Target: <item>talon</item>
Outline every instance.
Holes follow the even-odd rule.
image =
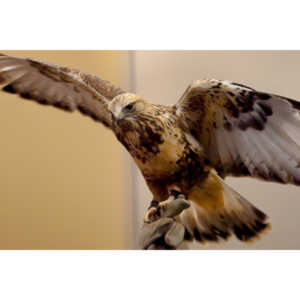
[[[153,222],[158,219],[160,218],[160,212],[159,207],[150,207],[147,212],[144,218],[144,223],[149,223]]]
[[[182,211],[190,206],[189,202],[188,202],[183,194],[179,193],[178,192],[174,190],[174,192],[176,192],[176,198],[174,194],[171,194],[167,200],[160,202],[153,200],[144,218],[144,223],[151,223],[157,220],[162,217],[166,217],[173,218],[180,214]]]

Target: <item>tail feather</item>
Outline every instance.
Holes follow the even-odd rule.
[[[217,242],[221,240],[227,240],[233,233],[240,241],[251,241],[260,237],[260,235],[268,229],[270,225],[267,222],[267,216],[230,187],[216,174],[212,173],[206,181],[206,182],[197,187],[198,190],[194,191],[189,198],[191,202],[191,206],[187,209],[178,217],[180,221],[186,228],[186,239],[191,240],[195,239],[202,243],[209,241]],[[213,192],[209,189],[214,187]]]

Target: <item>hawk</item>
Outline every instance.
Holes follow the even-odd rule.
[[[45,105],[51,105],[71,112],[77,110],[112,130],[116,137],[129,152],[144,177],[153,197],[150,207],[145,217],[145,222],[156,220],[169,202],[182,197],[191,204],[175,218],[185,227],[185,240],[196,240],[200,242],[225,240],[233,234],[242,241],[250,241],[260,236],[269,226],[266,215],[225,183],[224,178],[228,176],[248,176],[267,181],[300,185],[300,102],[284,97],[259,91],[238,83],[213,79],[197,80],[191,83],[177,103],[171,106],[154,105],[137,95],[125,91],[109,82],[78,70],[46,63],[33,59],[0,55],[0,82],[3,86],[2,90]]]

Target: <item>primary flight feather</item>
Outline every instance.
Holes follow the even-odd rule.
[[[0,82],[5,92],[19,94],[22,98],[57,107],[69,111],[77,110],[110,128],[129,152],[142,173],[153,196],[149,212],[144,220],[149,222],[158,206],[162,207],[172,197],[183,197],[191,203],[190,207],[182,212],[177,218],[185,227],[185,239],[203,242],[226,239],[233,234],[242,241],[252,240],[260,235],[268,226],[265,214],[251,204],[222,180],[227,176],[250,176],[269,181],[300,185],[300,103],[291,99],[259,91],[237,83],[212,79],[194,81],[175,105],[171,106],[155,105],[134,94],[128,93],[110,83],[95,76],[73,69],[58,66],[31,59],[0,55]]]

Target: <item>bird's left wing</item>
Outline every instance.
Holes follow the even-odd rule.
[[[251,176],[270,181],[295,184],[300,185],[300,116],[298,112],[300,108],[300,102],[272,94],[260,92],[246,86],[228,81],[210,80],[197,80],[190,85],[175,107],[183,130],[193,136],[201,145],[207,155],[208,161],[223,177],[227,175],[240,176]]]
[[[18,94],[23,98],[32,100],[42,104],[51,105],[69,111],[78,110],[85,114],[102,123],[107,127],[111,127],[111,116],[107,107],[108,102],[116,96],[126,92],[110,83],[93,75],[82,72],[78,70],[47,63],[27,58],[15,57],[0,54],[0,85],[4,85],[3,91],[11,93]]]

